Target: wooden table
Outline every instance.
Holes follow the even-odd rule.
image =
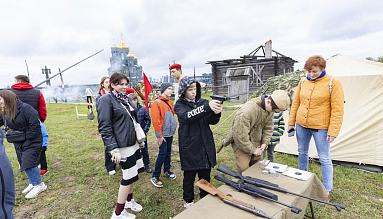
[[[296,214],[290,211],[290,208],[261,198],[255,198],[246,194],[238,192],[237,190],[227,185],[221,185],[218,189],[225,194],[231,194],[233,198],[237,199],[255,206],[256,208],[265,212],[267,216],[277,219],[303,218],[305,213],[306,207],[310,200],[293,195],[262,188],[265,190],[278,195],[278,201],[300,208],[303,211],[299,214]],[[224,203],[216,196],[208,195],[200,200],[188,209],[182,212],[172,219],[193,219],[200,218],[217,219],[236,218],[247,219],[262,218],[248,212]],[[258,163],[246,170],[243,174],[243,176],[249,176],[265,180],[277,184],[288,191],[311,197],[320,200],[327,201],[327,192],[322,183],[314,173],[307,181],[299,180],[280,174],[280,178],[275,178],[269,174],[266,175],[261,173],[261,167],[264,169],[265,165]],[[226,178],[234,180],[231,176],[225,175]],[[212,176],[212,181],[217,179]]]

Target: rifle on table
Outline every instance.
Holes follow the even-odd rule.
[[[215,196],[216,195],[224,202],[238,208],[245,210],[258,216],[264,217],[265,218],[272,219],[274,218],[268,216],[261,210],[255,208],[255,206],[249,204],[235,199],[229,196],[225,195],[212,185],[204,179],[200,179],[196,184],[199,188]]]
[[[327,202],[317,199],[302,195],[296,193],[290,192],[285,189],[281,188],[277,185],[278,186],[273,186],[269,184],[261,182],[258,179],[250,177],[243,177],[241,172],[236,172],[223,165],[222,165],[216,169],[218,170],[229,175],[240,179],[247,183],[252,184],[256,186],[271,189],[277,191],[294,195],[301,197],[318,202],[334,206],[338,211],[342,211],[340,210],[346,208],[343,206]]]
[[[276,195],[248,184],[244,184],[244,180],[240,180],[237,182],[235,182],[225,178],[224,174],[219,174],[214,177],[214,178],[220,181],[225,183],[230,186],[236,189],[240,192],[242,191],[247,194],[256,198],[259,197],[272,201],[285,206],[289,207],[293,213],[299,214],[302,210],[298,208],[278,201],[278,196]]]

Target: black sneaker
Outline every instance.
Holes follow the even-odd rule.
[[[148,173],[152,173],[152,170],[149,165],[146,165],[145,167],[145,171]]]

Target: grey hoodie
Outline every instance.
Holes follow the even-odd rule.
[[[15,204],[15,188],[13,171],[12,166],[5,152],[5,147],[3,143],[3,130],[0,129],[0,218],[9,218],[13,208]]]

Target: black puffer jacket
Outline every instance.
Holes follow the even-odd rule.
[[[213,135],[209,125],[212,124],[216,124],[220,121],[221,114],[216,114],[209,108],[209,101],[205,99],[201,99],[201,87],[199,83],[192,78],[184,77],[186,78],[181,79],[179,92],[182,94],[180,99],[176,102],[174,110],[177,115],[179,123],[179,128],[178,132],[179,140],[179,146],[181,166],[182,170],[187,171],[191,171],[205,169],[210,169],[216,165],[216,153]],[[195,81],[197,84],[197,92],[195,102],[191,102],[186,99],[182,93]]]
[[[105,147],[108,147],[108,151],[115,150],[113,149],[132,146],[136,144],[136,135],[133,122],[128,113],[125,109],[121,104],[122,102],[128,111],[130,108],[128,105],[111,93],[107,93],[100,98],[97,103],[98,119],[98,129],[102,137]],[[133,107],[134,111],[130,111],[131,115],[137,120],[137,109],[134,105],[129,98],[129,104]]]
[[[20,171],[38,166],[40,162],[40,157],[43,140],[40,124],[38,112],[31,106],[19,100],[18,99],[16,109],[15,118],[13,122],[11,122],[7,118],[7,125],[10,129],[15,130],[24,131],[26,134],[26,141],[19,143],[14,143],[14,145],[19,163],[20,163]],[[4,125],[4,122],[0,113],[0,126]]]

